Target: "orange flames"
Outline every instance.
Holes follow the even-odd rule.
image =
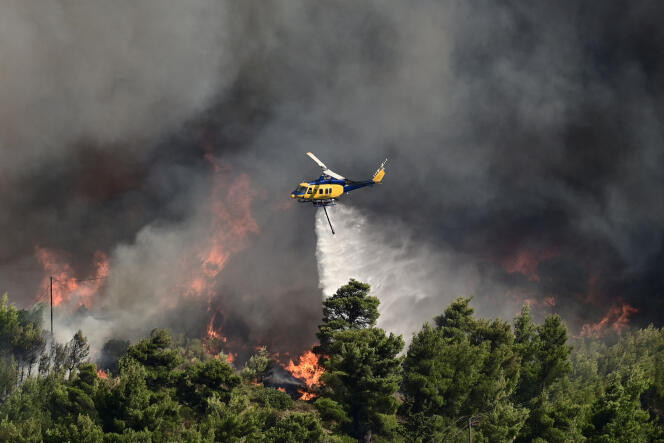
[[[251,205],[254,195],[249,178],[246,174],[242,174],[230,184],[220,168],[215,164],[216,172],[213,191],[210,200],[209,216],[211,235],[202,246],[202,251],[195,256],[199,265],[189,284],[187,293],[198,296],[203,295],[211,295],[215,279],[222,270],[231,255],[244,249],[249,233],[259,233],[258,225],[253,216],[251,210]]]
[[[511,273],[522,273],[528,280],[538,282],[540,281],[540,277],[538,273],[538,267],[540,263],[560,255],[558,250],[554,248],[536,251],[524,249],[519,251],[515,256],[509,257],[503,261],[502,265],[506,272]]]
[[[211,340],[219,340],[225,343],[227,339],[214,329],[214,321],[216,317],[217,313],[215,312],[210,318],[207,329],[207,338]]]
[[[100,367],[97,372],[98,377],[103,379],[107,379],[108,377],[107,373],[102,369]]]
[[[312,351],[308,351],[301,356],[297,366],[291,359],[286,367],[286,368],[293,376],[304,381],[310,391],[315,385],[321,384],[319,380],[325,369],[318,365],[318,357]],[[311,393],[304,390],[300,390],[301,400],[309,400],[316,397],[316,394]]]
[[[223,324],[223,311],[221,307],[212,305],[218,276],[232,255],[244,249],[250,234],[259,232],[259,227],[252,214],[251,206],[255,194],[247,174],[240,174],[231,180],[232,170],[218,163],[213,157],[207,156],[208,161],[213,165],[215,173],[212,192],[210,196],[207,217],[210,234],[189,258],[194,270],[189,281],[185,286],[186,295],[199,297],[207,296],[209,305],[208,310],[211,314],[208,323],[205,340],[206,348],[211,354],[217,354],[223,350],[228,353],[231,364],[238,353],[234,355],[226,349],[230,344],[220,328]],[[214,323],[220,313],[222,321]]]
[[[97,251],[94,256],[94,261],[95,271],[93,275],[82,279],[78,279],[74,277],[74,272],[71,266],[67,263],[53,251],[36,245],[35,250],[35,255],[42,265],[45,272],[40,288],[48,294],[50,287],[50,277],[53,276],[53,304],[57,306],[64,302],[71,300],[76,300],[79,305],[91,306],[95,295],[99,290],[108,276],[110,270],[108,257],[104,252]]]
[[[590,337],[599,337],[605,335],[611,328],[620,335],[629,325],[629,319],[631,315],[638,312],[638,309],[623,302],[621,306],[616,305],[612,306],[604,317],[598,323],[592,324],[584,324],[581,330],[581,336]]]

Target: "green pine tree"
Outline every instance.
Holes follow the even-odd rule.
[[[378,316],[378,299],[368,295],[371,286],[351,279],[348,284],[340,288],[334,295],[323,302],[323,322],[320,326],[318,336],[322,344],[316,349],[326,370],[321,379],[325,385],[322,395],[330,400],[325,406],[327,411],[344,409],[345,416],[340,413],[336,414],[342,422],[346,415],[350,420],[349,431],[358,438],[369,442],[373,434],[392,435],[397,427],[395,413],[399,403],[395,396],[401,381],[401,360],[398,356],[404,345],[403,338],[392,334],[388,335],[381,329],[374,327]]]

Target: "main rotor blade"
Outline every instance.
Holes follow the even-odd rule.
[[[327,169],[326,165],[311,152],[309,152],[305,153],[323,169]]]
[[[330,176],[339,180],[343,180],[346,178],[337,173],[328,169],[324,169],[323,174]]]
[[[346,178],[339,174],[327,168],[327,166],[311,152],[307,152],[307,155],[319,165],[323,170],[323,174],[330,176],[339,180],[343,180]]]

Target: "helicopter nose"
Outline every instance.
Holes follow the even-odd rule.
[[[295,195],[293,194],[291,194],[291,198],[295,198]]]

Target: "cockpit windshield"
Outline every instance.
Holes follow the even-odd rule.
[[[298,186],[293,192],[293,194],[298,195],[302,195],[306,192],[307,188],[308,187],[302,186]]]

